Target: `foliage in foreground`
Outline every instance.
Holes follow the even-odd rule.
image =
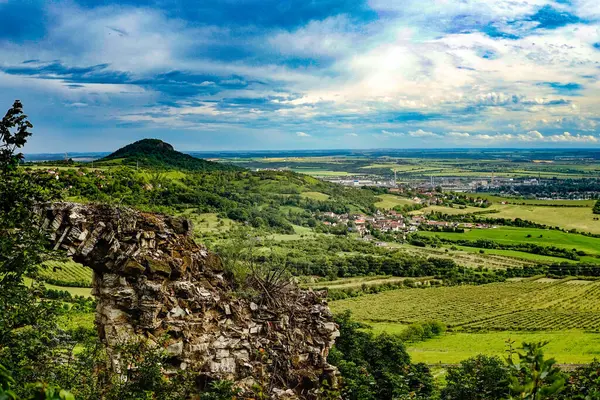
[[[340,335],[329,357],[329,361],[338,367],[343,377],[343,398],[351,400],[390,399],[430,399],[434,392],[433,379],[429,369],[425,364],[411,364],[410,359],[402,340],[399,336],[385,334],[375,335],[365,330],[362,324],[352,321],[348,312],[337,316],[336,321],[339,325]]]

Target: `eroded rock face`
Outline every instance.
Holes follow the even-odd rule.
[[[339,333],[322,293],[293,289],[286,292],[286,301],[278,307],[270,307],[234,297],[230,283],[223,275],[220,259],[193,241],[191,224],[187,220],[139,212],[129,209],[71,203],[55,203],[41,210],[44,215],[43,228],[49,230],[56,249],[65,249],[74,260],[93,269],[93,292],[98,301],[96,320],[100,336],[107,346],[116,373],[121,369],[115,347],[123,342],[138,338],[156,342],[166,334],[169,338],[165,345],[170,357],[170,366],[165,368],[165,374],[180,369],[190,369],[209,379],[230,379],[241,383],[242,387],[249,388],[255,383],[268,382],[274,398],[283,393],[289,399],[290,393],[301,398],[317,398],[316,392],[321,381],[326,380],[335,385],[337,371],[325,361],[330,348]]]

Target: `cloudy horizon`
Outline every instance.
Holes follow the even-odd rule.
[[[599,122],[600,88],[600,3],[590,0],[367,0],[282,1],[268,0],[216,0],[207,5],[189,1],[104,1],[101,6],[90,0],[40,1],[0,0],[0,106],[7,110],[15,99],[22,100],[36,132],[25,150],[29,153],[110,151],[141,138],[161,138],[183,151],[235,150],[489,147],[494,148],[600,148]]]

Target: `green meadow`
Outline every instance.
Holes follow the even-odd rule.
[[[560,248],[580,250],[592,255],[600,255],[600,238],[591,237],[554,230],[550,230],[529,228],[503,227],[483,229],[474,229],[468,230],[463,233],[441,232],[422,231],[418,234],[426,236],[435,236],[453,241],[460,240],[474,240],[485,239],[492,240],[501,244],[516,244],[529,243],[544,246],[555,246]]]

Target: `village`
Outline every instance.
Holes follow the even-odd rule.
[[[421,230],[434,230],[485,229],[496,228],[496,226],[483,223],[439,221],[430,219],[425,215],[405,215],[394,210],[388,210],[384,211],[378,210],[375,214],[371,216],[360,214],[338,214],[331,212],[327,212],[320,214],[323,224],[327,226],[334,226],[346,225],[349,231],[357,233],[365,240],[374,240],[377,233],[389,233],[401,235],[404,241],[408,234],[415,233]]]

